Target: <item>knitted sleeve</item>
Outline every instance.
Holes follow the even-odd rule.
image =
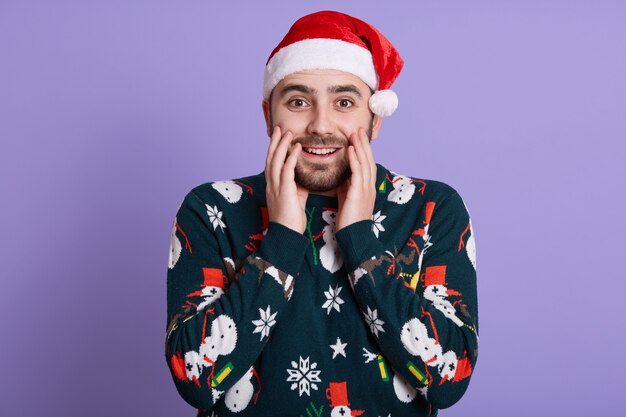
[[[454,192],[446,197],[426,203],[413,232],[405,247],[414,251],[417,272],[406,273],[408,262],[405,255],[386,250],[373,233],[371,220],[358,222],[338,231],[336,237],[343,254],[357,301],[371,332],[377,340],[383,355],[401,379],[420,392],[436,408],[447,408],[459,400],[467,388],[477,357],[478,328],[474,238],[469,215],[460,196]]]
[[[192,190],[184,199],[177,213],[172,231],[167,280],[167,324],[165,350],[167,363],[179,394],[192,406],[199,409],[210,409],[223,396],[228,407],[246,407],[253,396],[252,385],[254,372],[253,364],[261,352],[293,291],[294,279],[302,263],[309,242],[304,236],[277,223],[270,222],[259,248],[242,261],[232,260],[231,239],[224,234],[227,226],[217,201],[204,201]],[[239,393],[231,405],[229,402],[229,389],[239,382],[239,387],[247,388],[245,398]]]

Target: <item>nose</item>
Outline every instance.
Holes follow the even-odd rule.
[[[323,106],[315,106],[311,114],[311,119],[308,125],[307,129],[307,133],[311,135],[324,136],[329,136],[334,134],[334,126],[330,112],[331,111]]]

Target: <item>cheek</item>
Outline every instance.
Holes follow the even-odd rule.
[[[300,134],[305,131],[308,123],[306,117],[301,113],[290,112],[282,111],[284,112],[279,111],[273,114],[272,121],[274,126],[279,125],[283,131],[290,130],[296,137]]]
[[[343,133],[348,137],[353,134],[357,134],[359,128],[363,127],[367,133],[369,130],[372,118],[370,117],[369,112],[359,112],[345,117],[339,122],[339,126]]]

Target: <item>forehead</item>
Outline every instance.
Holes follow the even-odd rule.
[[[279,92],[281,88],[287,85],[294,84],[304,85],[309,87],[318,91],[326,91],[330,87],[348,85],[354,85],[361,93],[365,98],[371,94],[369,86],[363,82],[360,78],[351,73],[338,70],[333,70],[325,69],[323,70],[307,70],[294,73],[288,75],[277,84],[274,91]]]

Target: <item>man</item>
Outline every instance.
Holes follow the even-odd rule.
[[[369,142],[379,134],[383,117],[391,114],[397,105],[396,96],[389,89],[404,64],[395,49],[373,26],[345,14],[325,10],[299,19],[269,57],[265,70],[263,110],[270,140],[264,173],[248,177],[204,184],[193,189],[181,204],[172,231],[168,279],[168,318],[166,357],[178,391],[188,403],[200,410],[198,415],[311,416],[428,416],[457,402],[466,390],[477,358],[477,311],[474,237],[469,216],[459,193],[445,183],[402,176],[376,164]]]

